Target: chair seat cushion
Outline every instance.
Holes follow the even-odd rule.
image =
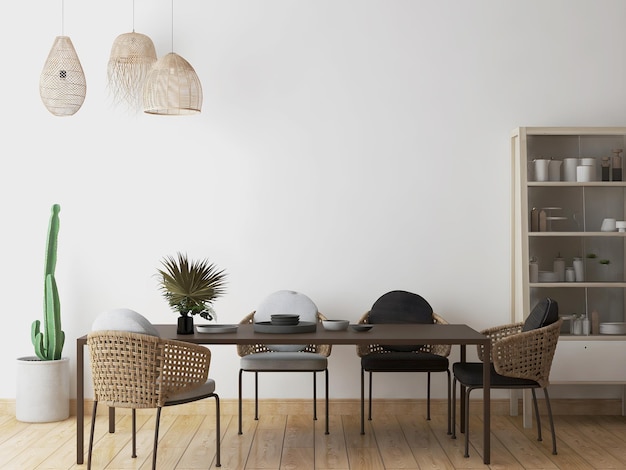
[[[251,371],[322,371],[326,369],[328,362],[327,357],[320,354],[304,352],[265,352],[261,353],[251,354],[241,358],[240,363],[241,369]]]
[[[364,370],[374,372],[429,372],[444,371],[448,369],[449,365],[448,358],[431,353],[417,352],[386,352],[382,353],[374,353],[361,357],[361,364]]]
[[[192,401],[203,398],[214,393],[216,386],[214,380],[209,378],[202,386],[188,390],[182,391],[170,396],[165,402],[165,406],[171,404],[189,401]]]
[[[473,387],[482,387],[483,381],[483,362],[469,362],[465,363],[453,363],[453,374],[462,385]],[[493,388],[520,388],[524,387],[533,388],[538,388],[539,384],[532,380],[503,376],[495,372],[493,364],[490,365],[490,386]]]

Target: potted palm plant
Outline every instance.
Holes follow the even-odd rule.
[[[187,255],[179,252],[176,257],[168,256],[161,261],[164,269],[158,269],[159,287],[163,295],[172,309],[179,314],[177,334],[193,334],[194,330],[193,321],[193,315],[198,315],[208,320],[212,320],[217,317],[212,305],[215,299],[224,294],[226,274],[224,270],[220,270],[206,259],[193,261],[189,260]]]
[[[56,203],[52,207],[48,231],[45,260],[44,285],[44,313],[43,324],[38,319],[33,322],[31,330],[31,339],[36,355],[18,358],[17,368],[16,418],[20,421],[29,422],[47,422],[63,420],[69,417],[69,358],[62,357],[65,335],[61,328],[60,304],[55,275],[60,206]]]

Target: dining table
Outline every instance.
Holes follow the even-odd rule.
[[[375,324],[369,331],[356,331],[351,327],[341,331],[326,330],[320,323],[313,331],[309,328],[286,333],[260,332],[255,329],[254,324],[240,324],[232,328],[222,328],[224,332],[200,333],[195,329],[193,334],[179,335],[175,324],[158,324],[154,325],[160,336],[165,339],[172,339],[196,344],[211,345],[287,344],[310,344],[355,345],[376,344],[397,345],[434,344],[459,345],[460,349],[460,362],[466,362],[466,345],[475,345],[484,347],[484,357],[490,357],[490,339],[486,336],[465,324],[404,324]],[[76,436],[77,464],[82,464],[84,460],[84,449],[85,351],[87,343],[87,334],[76,339],[76,401],[76,418],[77,432]],[[483,463],[490,464],[490,363],[486,361],[483,365]],[[111,407],[109,411],[109,432],[115,432],[115,409]],[[464,416],[464,400],[461,400],[461,422]]]

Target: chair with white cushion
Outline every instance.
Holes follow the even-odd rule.
[[[156,330],[147,319],[136,312],[126,309],[119,309],[101,314],[92,325],[92,332],[88,334],[87,339],[91,360],[91,369],[93,378],[94,398],[89,445],[87,469],[91,468],[94,434],[98,403],[103,403],[111,407],[132,409],[132,457],[136,459],[136,409],[157,408],[153,447],[152,468],[156,469],[159,426],[162,407],[187,403],[210,397],[216,399],[216,449],[215,466],[220,467],[220,408],[219,397],[215,390],[215,381],[208,377],[211,353],[208,348],[190,343],[159,338]]]
[[[325,431],[328,435],[328,357],[331,352],[331,346],[311,344],[306,345],[282,345],[254,344],[252,345],[238,345],[237,349],[240,359],[238,408],[239,412],[239,428],[238,433],[242,435],[242,380],[243,372],[254,372],[255,384],[255,420],[258,420],[258,372],[313,372],[313,417],[317,420],[316,393],[316,373],[325,372]],[[300,322],[314,322],[319,324],[326,318],[319,313],[314,302],[304,294],[287,290],[282,290],[274,293],[263,300],[256,310],[245,317],[239,324],[251,324],[255,322],[270,322],[272,314],[298,314]]]

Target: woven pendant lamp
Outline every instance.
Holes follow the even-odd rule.
[[[170,115],[185,115],[199,113],[201,109],[203,97],[201,83],[193,67],[182,57],[172,51],[157,61],[150,72],[144,86],[143,94],[144,106],[144,112],[149,114]]]
[[[74,114],[82,107],[86,94],[86,79],[80,61],[70,38],[66,36],[57,36],[54,42],[41,74],[39,87],[41,99],[48,110],[55,116],[70,116]]]
[[[124,103],[132,109],[137,110],[141,109],[143,85],[151,68],[157,60],[156,50],[153,41],[146,35],[134,32],[119,35],[115,40],[112,47],[107,69],[107,76],[109,89],[116,104]]]
[[[194,69],[189,62],[179,55],[173,52],[173,36],[174,0],[171,4],[172,15],[171,13],[172,23],[171,31],[172,37],[172,51],[157,61],[148,75],[143,88],[143,104],[145,113],[161,115],[186,115],[200,113],[203,99],[201,83]]]

